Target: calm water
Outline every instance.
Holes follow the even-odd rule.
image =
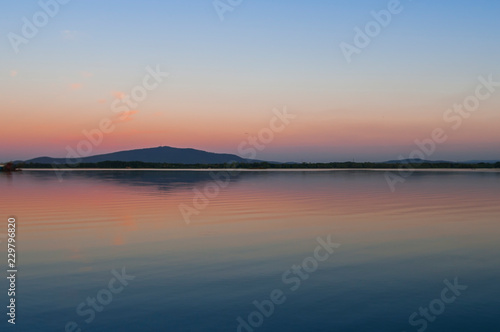
[[[70,321],[85,331],[238,331],[264,331],[415,331],[426,326],[426,331],[500,331],[500,173],[458,172],[418,172],[391,193],[382,172],[358,171],[300,172],[241,172],[216,194],[210,172],[166,171],[71,171],[64,174],[62,183],[52,171],[27,171],[10,175],[0,173],[0,207],[4,228],[0,234],[5,234],[7,216],[17,216],[17,254],[19,270],[17,284],[17,312],[15,328],[6,323],[7,281],[0,282],[2,296],[1,331],[64,331]],[[192,208],[196,190],[203,191],[210,188],[213,198],[196,200],[198,209],[187,224],[178,206]],[[131,279],[120,282],[112,272],[120,275],[123,267]],[[455,278],[462,289],[447,290],[446,279],[453,285]],[[329,240],[341,245],[326,249],[318,244]],[[6,270],[5,237],[2,244],[2,268]],[[430,306],[429,319],[417,312]],[[254,301],[262,304],[265,315],[257,311]],[[86,301],[98,297],[95,310]],[[269,298],[277,300],[271,314]],[[415,311],[414,326],[410,325],[409,318]]]

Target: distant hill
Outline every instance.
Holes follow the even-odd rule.
[[[415,164],[422,163],[453,163],[455,162],[447,161],[439,161],[425,160],[417,158],[413,158],[415,159],[410,159],[394,160],[390,160],[382,163],[396,164],[405,163]]]
[[[500,160],[471,160],[469,161],[465,161],[462,163],[468,164],[472,164],[485,163],[489,163],[493,164],[499,162],[500,162]]]
[[[500,160],[475,160],[460,162],[447,161],[439,160],[436,161],[432,160],[425,160],[417,158],[413,159],[393,160],[391,160],[382,163],[396,164],[405,163],[415,164],[424,163],[432,164],[443,163],[454,163],[469,164],[473,164],[486,163],[493,164],[500,161]]]
[[[25,163],[33,163],[48,164],[57,163],[61,164],[70,163],[94,163],[106,161],[117,161],[128,162],[137,161],[155,163],[195,164],[221,164],[231,162],[239,162],[241,163],[254,162],[254,160],[245,159],[233,154],[224,154],[208,152],[189,148],[175,148],[165,146],[161,147],[140,149],[117,152],[86,157],[76,160],[67,161],[66,158],[62,158],[40,157],[25,161]]]

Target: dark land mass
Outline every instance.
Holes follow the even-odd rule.
[[[436,161],[417,159],[393,160],[382,162],[339,162],[317,163],[301,163],[291,162],[285,163],[248,159],[232,154],[215,153],[189,148],[177,148],[165,146],[160,147],[130,150],[79,158],[76,151],[69,152],[68,158],[61,158],[41,157],[25,161],[18,161],[13,163],[14,167],[25,168],[65,168],[80,169],[97,168],[108,169],[112,168],[121,169],[189,169],[222,168],[271,169],[334,169],[338,168],[355,169],[395,169],[399,168],[432,169],[467,169],[500,168],[500,161],[466,161],[462,162]]]
[[[25,161],[25,164],[33,163],[38,164],[84,164],[97,163],[109,161],[130,162],[140,161],[146,163],[190,164],[222,164],[230,162],[252,162],[257,161],[245,159],[233,154],[214,153],[205,151],[188,148],[174,148],[166,147],[160,147],[131,150],[78,158],[78,155],[75,151],[73,154],[69,153],[69,159],[63,158],[40,157]]]
[[[68,164],[26,163],[18,166],[25,169],[47,168],[92,169],[90,168],[104,169],[205,169],[212,168],[216,169],[229,168],[254,169],[356,169],[396,169],[400,168],[417,169],[489,169],[500,168],[500,162],[492,163],[479,163],[475,164],[465,163],[444,162],[432,163],[423,162],[411,163],[406,162],[394,163],[352,162],[311,163],[285,163],[254,162],[208,163],[185,164],[175,163],[154,163],[138,161],[125,162],[121,161],[101,161],[103,162],[91,163]]]

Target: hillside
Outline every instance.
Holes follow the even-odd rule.
[[[32,163],[49,164],[56,163],[60,164],[71,163],[96,163],[106,161],[119,161],[126,162],[139,161],[149,163],[162,163],[185,164],[221,164],[231,162],[238,162],[243,163],[251,161],[232,154],[224,154],[208,152],[189,148],[176,148],[163,146],[165,147],[161,147],[140,149],[117,152],[86,157],[79,159],[66,160],[66,158],[62,158],[40,157],[25,161],[25,163]]]

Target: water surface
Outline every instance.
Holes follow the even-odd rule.
[[[239,317],[246,322],[256,307],[252,302],[269,300],[271,291],[280,289],[286,299],[258,326],[240,327],[241,331],[415,331],[424,325],[410,326],[409,316],[441,296],[445,279],[468,286],[428,324],[426,331],[499,331],[500,281],[500,172],[416,172],[391,193],[382,172],[350,171],[243,172],[233,176],[224,188],[216,186],[210,171],[65,171],[61,182],[53,171],[28,171],[12,174],[0,174],[2,219],[16,215],[18,254],[17,331],[63,331],[68,322],[74,322],[84,331],[237,331]],[[281,279],[284,273],[313,255],[320,238],[325,240],[329,237],[340,246],[293,290]],[[78,315],[76,307],[109,286],[114,271],[123,269],[134,278],[87,322],[91,314]],[[187,223],[179,206],[194,208],[198,202],[197,214],[191,214]],[[212,198],[193,200],[207,189]],[[8,288],[5,279],[0,285],[4,291]]]

